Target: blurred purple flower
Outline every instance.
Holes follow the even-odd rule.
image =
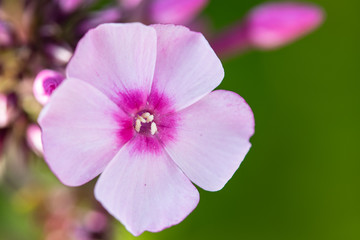
[[[52,96],[40,115],[39,120],[42,129],[45,159],[57,177],[65,184],[71,186],[82,185],[102,173],[95,188],[95,196],[111,214],[121,221],[132,234],[140,235],[144,230],[156,232],[180,222],[195,208],[199,200],[199,193],[190,180],[205,190],[212,191],[220,190],[232,176],[251,147],[249,140],[254,132],[254,120],[252,111],[245,101],[236,93],[220,90],[210,92],[222,82],[224,71],[221,63],[202,34],[193,32],[183,26],[167,25],[157,25],[147,26],[137,23],[132,24],[104,24],[88,32],[78,45],[74,55],[67,67],[67,78]]]
[[[27,128],[26,133],[26,137],[27,143],[31,150],[37,154],[39,156],[43,156],[43,148],[41,138],[41,130],[39,126],[35,124],[30,124]]]
[[[5,22],[0,20],[0,47],[7,47],[13,44],[13,38],[12,34],[11,29],[8,23]]]
[[[55,0],[58,4],[61,10],[65,13],[71,13],[78,9],[80,6],[84,4],[87,0]]]
[[[219,54],[224,55],[233,55],[244,50],[249,48],[268,49],[274,49],[286,45],[307,34],[316,28],[322,23],[324,15],[323,11],[318,7],[310,4],[290,2],[281,2],[277,3],[266,3],[257,7],[250,12],[243,22],[228,31],[213,41],[212,45]]]
[[[94,211],[90,211],[85,215],[83,223],[75,229],[75,239],[80,240],[88,240],[103,239],[107,239],[109,235],[108,233],[109,231],[109,223],[106,215],[102,212],[93,210]]]
[[[39,72],[34,81],[33,88],[33,93],[38,102],[44,105],[47,103],[51,95],[56,88],[61,84],[65,77],[60,73],[52,70],[51,70],[46,69]]]
[[[120,6],[124,8],[124,9],[131,10],[139,6],[143,1],[144,0],[118,0]]]
[[[148,14],[150,22],[155,23],[165,23],[180,24],[185,25],[190,23],[200,12],[207,4],[209,0],[180,0],[182,1],[176,0],[153,0],[149,2]]]
[[[310,4],[285,2],[283,3],[268,3],[258,7],[251,11],[247,19],[248,36],[251,43],[254,47],[268,49],[276,48],[289,43],[317,28],[323,22],[323,11],[318,7]]]

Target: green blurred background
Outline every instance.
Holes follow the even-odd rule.
[[[146,233],[136,239],[240,239],[248,240],[293,239],[360,239],[360,94],[360,32],[358,31],[360,22],[360,2],[356,0],[317,0],[312,2],[323,7],[327,15],[323,26],[308,36],[286,47],[270,52],[251,52],[224,62],[225,78],[220,88],[235,91],[245,98],[254,111],[256,125],[255,134],[251,140],[252,148],[234,176],[221,191],[213,193],[200,190],[200,203],[193,213],[180,224],[157,234]],[[266,1],[250,0],[235,1],[229,0],[225,1],[212,0],[204,13],[218,29],[223,28],[235,21],[252,7]]]
[[[199,205],[182,223],[158,233],[145,233],[139,237],[133,237],[119,222],[114,221],[116,239],[122,240],[135,239],[143,240],[162,239],[237,239],[252,240],[343,239],[360,239],[360,165],[359,142],[360,105],[359,92],[360,34],[358,30],[360,21],[360,2],[356,0],[313,0],[312,2],[323,7],[327,15],[324,24],[317,31],[290,45],[277,50],[267,52],[253,51],[223,62],[226,76],[220,88],[235,91],[245,98],[252,108],[255,115],[256,126],[255,135],[251,140],[253,147],[235,175],[221,191],[213,193],[199,189],[201,197]],[[40,234],[30,217],[18,209],[19,203],[13,197],[9,198],[6,189],[0,187],[0,239],[39,239]],[[249,9],[264,1],[255,0],[227,1],[212,0],[203,13],[209,19],[216,29],[221,29],[233,23],[243,16]],[[33,166],[36,174],[44,174],[56,185],[61,186],[45,165],[38,163]],[[93,182],[85,186],[79,188],[92,188]]]

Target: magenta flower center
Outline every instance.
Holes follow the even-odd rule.
[[[142,111],[138,113],[134,119],[134,128],[136,132],[141,133],[147,135],[152,134],[150,135],[155,135],[157,132],[157,124],[156,124],[154,115],[148,111]]]

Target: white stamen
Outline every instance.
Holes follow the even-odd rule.
[[[136,132],[140,132],[141,125],[141,121],[138,119],[136,119],[135,126],[135,128]]]
[[[153,121],[154,120],[154,116],[153,115],[149,115],[146,119],[147,124],[148,123]]]
[[[151,135],[154,135],[157,131],[157,127],[155,122],[152,122],[151,125]]]
[[[153,122],[154,118],[154,115],[152,115],[148,112],[144,112],[141,116],[139,114],[135,119],[135,130],[139,133],[142,126],[142,123],[151,123],[150,127],[150,131],[153,136],[157,131],[157,127],[155,122]]]
[[[146,121],[142,116],[138,116],[137,119],[141,121],[142,123],[146,123]]]
[[[149,112],[146,112],[141,115],[141,116],[146,119],[147,118],[151,115]]]

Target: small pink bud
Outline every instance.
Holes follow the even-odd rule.
[[[266,49],[274,49],[290,43],[303,36],[309,33],[321,24],[323,20],[323,11],[318,7],[309,4],[289,2],[280,2],[278,3],[266,3],[259,6],[252,10],[245,19],[244,21],[236,25],[225,32],[220,34],[210,43],[216,52],[216,53],[222,56],[229,56],[237,54],[251,48]]]
[[[302,3],[288,2],[281,2],[277,3],[268,3],[261,5],[250,12],[246,21],[248,32],[248,39],[254,47],[265,49],[270,49],[280,47],[293,41],[307,34],[319,26],[323,20],[323,12],[319,7],[312,5]]]
[[[52,93],[61,83],[64,79],[65,78],[61,73],[51,70],[46,69],[39,72],[34,81],[33,88],[33,93],[38,102],[44,105],[47,103]]]
[[[39,126],[35,124],[32,124],[28,126],[26,133],[26,137],[27,143],[31,150],[37,154],[38,156],[42,156],[43,154],[43,149],[41,137],[41,130]]]
[[[14,93],[6,95],[0,93],[0,128],[3,128],[8,126],[15,118],[18,114],[17,105],[17,101],[16,96]]]
[[[183,24],[187,24],[191,22],[196,16],[207,4],[209,0],[155,0],[150,4],[149,13],[149,18],[152,23],[162,23]]]

